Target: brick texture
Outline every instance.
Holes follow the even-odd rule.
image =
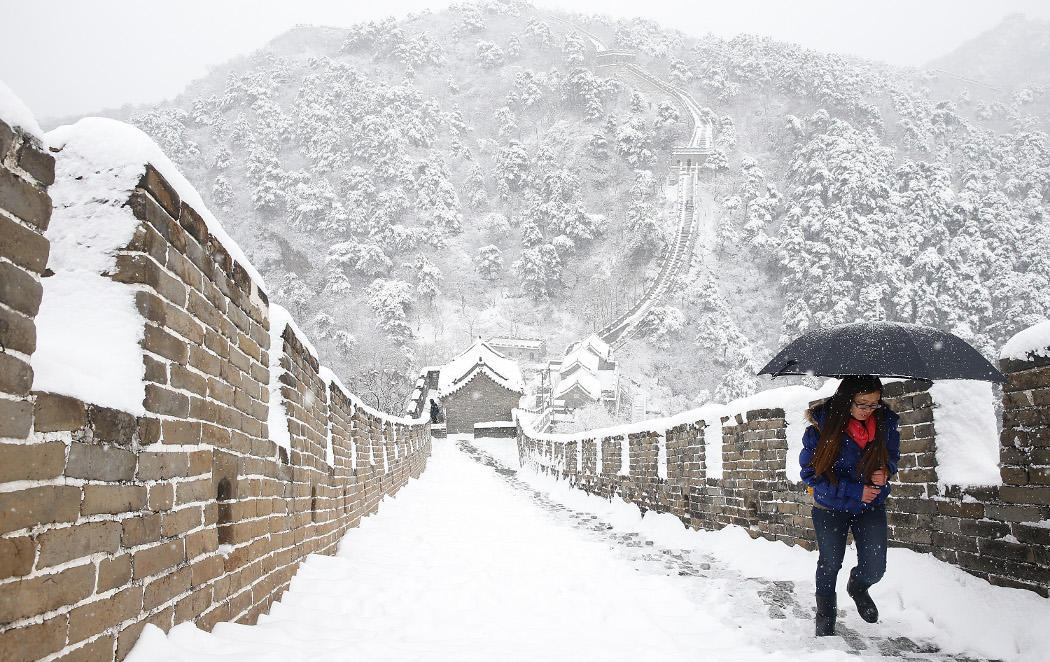
[[[148,622],[167,630],[186,620],[208,630],[221,620],[252,624],[283,594],[307,553],[333,554],[342,536],[425,468],[431,450],[427,423],[369,414],[352,395],[322,380],[317,360],[288,328],[271,348],[268,297],[156,170],[148,166],[127,205],[140,223],[111,278],[135,287],[138,308],[145,320],[143,371],[147,382],[144,416],[93,405],[63,395],[33,391],[29,358],[37,343],[34,323],[49,246],[43,235],[51,210],[45,187],[54,179],[54,158],[0,121],[0,282],[0,329],[7,353],[0,354],[0,479],[8,489],[0,490],[0,660],[123,660]],[[276,353],[286,372],[281,382],[291,444],[281,449],[268,435],[270,353]]]
[[[446,424],[447,434],[457,434],[461,433],[472,434],[476,423],[495,421],[512,421],[511,410],[517,406],[522,394],[506,389],[481,372],[475,372],[461,388],[444,398],[442,403]],[[429,402],[424,407],[424,414],[429,414]]]
[[[1008,381],[1004,390],[1004,423],[1000,444],[1003,486],[979,488],[939,487],[935,457],[936,441],[932,399],[924,382],[906,381],[887,384],[882,397],[900,414],[902,460],[887,507],[890,544],[931,554],[995,584],[1028,589],[1047,597],[1050,592],[1050,535],[1045,525],[1050,516],[1050,488],[1045,481],[1050,445],[1050,400],[1043,395],[1050,386],[1050,366],[1037,360],[1003,364]],[[750,535],[815,549],[810,512],[813,502],[803,484],[787,479],[787,426],[783,409],[751,410],[722,420],[722,478],[706,477],[705,420],[677,426],[664,431],[600,438],[579,434],[575,441],[555,441],[518,430],[519,458],[584,490],[607,498],[615,494],[647,510],[672,513],[693,529],[719,529],[728,525],[744,526]],[[619,475],[625,442],[628,455],[629,475]],[[666,478],[659,477],[660,445],[666,458]],[[597,468],[597,448],[602,452],[602,469]]]

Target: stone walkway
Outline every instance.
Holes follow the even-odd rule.
[[[565,506],[531,483],[531,477],[502,465],[497,457],[513,458],[512,440],[483,452],[490,441],[436,440],[426,471],[344,537],[335,556],[309,555],[281,600],[253,626],[220,622],[209,634],[185,622],[167,633],[149,625],[126,662],[199,662],[204,659],[228,662],[435,662],[581,662],[715,661],[724,662],[835,662],[843,660],[959,660],[921,642],[878,636],[887,626],[874,626],[862,633],[840,626],[841,636],[818,640],[813,637],[812,608],[790,582],[746,577],[703,551],[668,548],[631,530],[630,521]]]
[[[814,606],[799,604],[793,582],[746,577],[718,563],[713,557],[699,555],[693,550],[663,548],[635,532],[617,532],[614,526],[589,513],[577,511],[557,503],[519,479],[516,470],[508,468],[498,460],[465,440],[459,440],[459,447],[477,462],[492,469],[512,488],[525,494],[540,508],[549,512],[553,518],[564,525],[576,528],[606,543],[613,554],[631,563],[640,573],[680,577],[679,581],[691,597],[702,601],[716,586],[719,590],[732,586],[726,593],[733,601],[725,606],[728,612],[749,615],[763,613],[768,617],[768,628],[752,630],[754,644],[765,650],[789,651],[797,650],[800,658],[812,652],[812,648],[799,648],[799,642],[812,643]],[[933,644],[913,641],[904,637],[871,637],[845,626],[840,619],[836,628],[843,652],[866,659],[945,660],[972,662],[974,658],[945,655]],[[853,608],[847,596],[839,596],[848,603],[839,607]]]

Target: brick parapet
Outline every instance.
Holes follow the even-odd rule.
[[[909,380],[887,383],[882,396],[900,416],[902,459],[887,506],[889,543],[936,556],[994,584],[1028,589],[1045,597],[1050,595],[1050,490],[1046,470],[1050,463],[1050,358],[1034,357],[1029,361],[1004,361],[1004,409],[1000,451],[1003,485],[986,487],[940,486],[938,476],[934,406],[928,382]],[[784,409],[759,409],[722,419],[722,478],[707,476],[705,420],[679,424],[662,431],[667,441],[667,479],[660,479],[652,441],[661,430],[630,434],[631,475],[619,475],[621,433],[584,433],[572,439],[531,436],[519,426],[518,445],[521,462],[570,480],[582,490],[608,498],[615,495],[646,510],[672,513],[693,529],[719,529],[728,525],[741,526],[753,536],[816,549],[811,520],[812,499],[802,483],[787,479],[788,428]],[[583,445],[583,472],[567,471],[557,462],[567,446]],[[603,472],[595,473],[595,446],[602,445]]]
[[[33,379],[30,358],[36,347],[36,317],[42,298],[41,278],[45,270],[50,248],[44,233],[49,225],[52,207],[47,188],[54,180],[55,166],[53,157],[37,138],[0,120],[0,440],[24,440],[32,426],[32,405],[29,395]]]
[[[207,630],[222,621],[253,623],[282,595],[307,553],[334,553],[340,538],[425,467],[430,451],[429,425],[381,416],[321,377],[319,362],[289,328],[280,335],[282,347],[271,348],[267,296],[157,171],[149,166],[127,204],[140,223],[110,278],[133,286],[144,325],[145,415],[138,416],[50,393],[31,392],[31,379],[6,391],[0,379],[0,403],[17,402],[22,406],[0,442],[0,646],[4,659],[124,659],[147,622],[166,629],[188,620]],[[18,268],[28,286],[0,292],[0,311],[14,350],[3,354],[27,365],[36,343],[33,325],[43,268],[26,269],[10,260],[7,220],[41,236],[47,219],[39,215],[27,222],[12,213],[11,191],[0,190],[0,268]],[[4,176],[16,177],[45,195],[47,152],[28,158],[24,138],[12,131],[9,143],[0,123]],[[291,448],[283,453],[268,431],[270,351],[277,351],[284,372],[279,389],[286,409]],[[327,461],[330,434],[333,462]]]

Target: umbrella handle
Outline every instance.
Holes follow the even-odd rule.
[[[793,365],[797,364],[799,362],[794,359],[790,359],[777,371],[771,375],[771,379],[774,379],[782,374],[786,370]]]

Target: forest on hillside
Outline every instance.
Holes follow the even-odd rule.
[[[272,298],[292,310],[332,366],[358,392],[380,394],[385,408],[398,410],[419,366],[444,362],[479,335],[510,334],[545,338],[555,352],[630,308],[657,270],[677,222],[670,149],[687,141],[692,125],[673,102],[595,73],[592,46],[566,20],[602,38],[607,47],[636,52],[639,66],[691,93],[715,128],[715,150],[701,178],[710,235],[698,242],[688,278],[646,319],[644,334],[619,352],[623,367],[669,411],[748,394],[762,385],[754,374],[780,343],[813,326],[864,319],[910,320],[957,332],[990,356],[1012,333],[1050,314],[1050,160],[1044,87],[1019,88],[993,98],[961,82],[745,35],[730,40],[671,32],[647,21],[556,15],[514,0],[456,4],[445,12],[363,24],[348,29],[298,27],[261,50],[210,72],[171,103],[131,111],[130,120],[153,137],[185,173],[266,277]]]

